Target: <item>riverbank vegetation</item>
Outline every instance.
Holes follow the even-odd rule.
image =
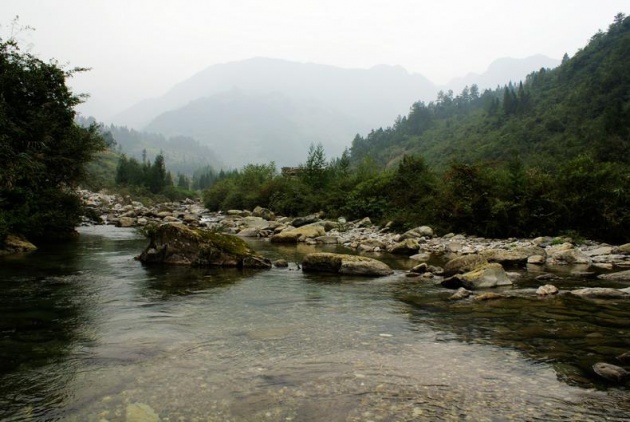
[[[17,233],[33,239],[49,239],[63,237],[73,233],[82,213],[80,202],[74,190],[86,175],[85,166],[106,144],[94,125],[83,129],[74,123],[75,112],[73,108],[83,100],[82,96],[72,93],[66,84],[66,79],[86,69],[63,69],[55,61],[45,62],[27,52],[22,51],[15,39],[0,39],[0,163],[0,242],[10,233]]]

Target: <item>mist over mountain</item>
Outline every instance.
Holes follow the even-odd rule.
[[[339,156],[358,133],[366,133],[373,128],[389,126],[397,116],[406,115],[415,101],[435,101],[439,89],[458,89],[459,85],[476,83],[481,86],[500,79],[502,83],[523,77],[529,72],[549,65],[549,60],[542,55],[526,59],[505,59],[495,62],[486,74],[469,76],[453,82],[453,86],[439,87],[420,74],[411,74],[399,66],[380,65],[369,69],[345,69],[331,66],[264,58],[257,58],[211,66],[176,85],[161,97],[143,101],[117,115],[112,121],[116,124],[163,134],[167,136],[189,136],[210,147],[229,167],[239,167],[247,163],[275,161],[279,166],[296,165],[304,161],[310,143],[322,143],[329,157]]]
[[[445,89],[451,89],[456,93],[460,92],[466,86],[477,84],[480,90],[490,89],[494,89],[498,86],[503,86],[511,81],[516,84],[520,81],[524,81],[527,75],[542,68],[551,69],[557,67],[561,61],[557,59],[553,59],[543,55],[534,55],[523,59],[507,58],[500,58],[491,63],[487,70],[483,74],[469,73],[463,77],[452,79],[445,87]]]

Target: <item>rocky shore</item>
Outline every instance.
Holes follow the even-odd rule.
[[[499,269],[514,267],[532,269],[541,281],[553,280],[554,276],[540,270],[546,266],[571,265],[575,275],[591,276],[596,275],[607,279],[630,280],[630,244],[612,245],[587,240],[576,246],[570,238],[554,237],[540,237],[532,239],[490,239],[451,233],[438,237],[429,226],[421,226],[403,233],[391,232],[388,226],[378,227],[367,218],[358,221],[330,220],[319,214],[294,218],[277,216],[270,210],[258,207],[253,210],[231,210],[224,213],[211,213],[198,201],[190,200],[146,206],[131,199],[113,195],[80,191],[87,211],[86,224],[111,224],[121,227],[143,227],[151,224],[180,223],[192,228],[198,228],[245,237],[260,238],[276,243],[295,243],[302,242],[313,245],[337,244],[362,253],[388,253],[406,256],[418,262],[418,266],[410,269],[410,278],[415,275],[440,281],[484,267],[498,279],[499,285],[506,284]],[[430,261],[435,257],[441,257],[446,264],[443,268],[422,264]],[[454,287],[458,284],[453,281],[448,287]]]

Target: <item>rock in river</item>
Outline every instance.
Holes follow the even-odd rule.
[[[150,243],[137,259],[144,263],[151,264],[156,263],[178,265],[243,267],[252,268],[271,268],[271,262],[267,259],[257,255],[243,240],[235,236],[216,233],[198,229],[191,229],[180,223],[159,225],[154,231],[150,232]]]
[[[389,275],[393,273],[392,269],[387,265],[375,259],[367,257],[351,255],[330,253],[312,253],[305,256],[302,262],[302,268],[304,272],[319,272],[334,273],[347,275],[371,276],[376,277]]]
[[[625,369],[618,366],[602,362],[599,362],[595,364],[594,363],[593,368],[594,372],[603,378],[607,380],[613,382],[622,383],[630,378],[630,374]]]

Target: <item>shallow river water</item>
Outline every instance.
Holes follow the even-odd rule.
[[[444,420],[497,421],[508,420],[630,420],[630,390],[625,386],[603,384],[592,372],[591,365],[601,360],[618,365],[614,357],[630,349],[630,303],[622,301],[590,301],[564,295],[540,301],[533,293],[538,283],[526,276],[509,292],[514,298],[488,302],[449,302],[450,291],[403,277],[410,262],[381,256],[397,271],[392,277],[367,279],[303,274],[296,265],[304,254],[318,250],[305,246],[278,247],[261,241],[252,246],[268,258],[286,258],[290,268],[264,271],[145,267],[133,259],[148,242],[132,230],[99,226],[80,229],[80,239],[62,247],[44,248],[29,256],[0,259],[0,420],[139,421],[377,421]],[[601,285],[595,280],[566,278],[557,286],[563,289]]]

